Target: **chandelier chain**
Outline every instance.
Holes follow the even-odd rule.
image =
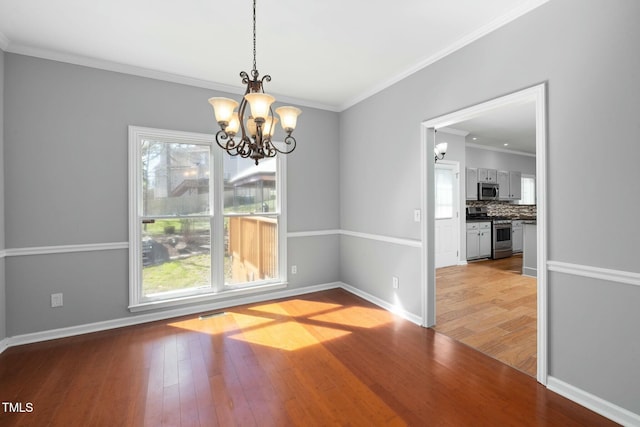
[[[256,0],[254,0],[253,3],[253,71],[255,72],[257,71],[256,52]]]

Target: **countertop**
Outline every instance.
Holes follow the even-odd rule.
[[[519,217],[508,218],[512,220],[512,221],[517,220],[521,220],[525,224],[537,224],[536,217],[525,217],[521,216]],[[477,219],[473,218],[475,219],[466,219],[467,224],[468,223],[477,222],[490,222],[492,218]]]

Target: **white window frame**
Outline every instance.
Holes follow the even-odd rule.
[[[536,204],[537,186],[536,176],[535,175],[527,174],[522,174],[521,177],[521,181],[524,181],[524,179],[533,179],[534,183],[534,190],[533,195],[534,193],[534,199],[533,203],[526,203],[521,199],[517,201],[517,204],[528,205],[534,205]],[[524,188],[523,184],[521,188]]]
[[[276,217],[278,222],[278,277],[270,280],[251,282],[240,285],[224,286],[224,222],[223,201],[224,195],[223,156],[228,155],[216,146],[214,135],[135,126],[129,126],[129,300],[129,311],[139,311],[202,302],[239,295],[283,288],[287,286],[286,185],[286,156],[277,155],[277,212],[270,213],[271,217]],[[210,289],[195,291],[186,294],[177,293],[172,297],[154,300],[145,300],[142,295],[142,281],[141,230],[143,198],[142,189],[141,142],[147,139],[188,144],[207,145],[211,150],[210,173],[211,183],[209,187],[210,195],[211,241],[211,267],[212,273]]]

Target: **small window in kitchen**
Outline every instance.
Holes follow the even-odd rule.
[[[535,175],[527,175],[523,174],[521,178],[522,190],[521,194],[521,198],[518,202],[518,204],[525,205],[532,205],[536,204],[536,194]]]

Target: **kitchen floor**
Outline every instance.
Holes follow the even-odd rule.
[[[537,282],[535,278],[522,276],[522,254],[498,260],[486,260],[471,262],[464,266],[453,266],[436,269],[436,323],[435,330],[470,346],[532,376],[536,377],[537,361]]]

